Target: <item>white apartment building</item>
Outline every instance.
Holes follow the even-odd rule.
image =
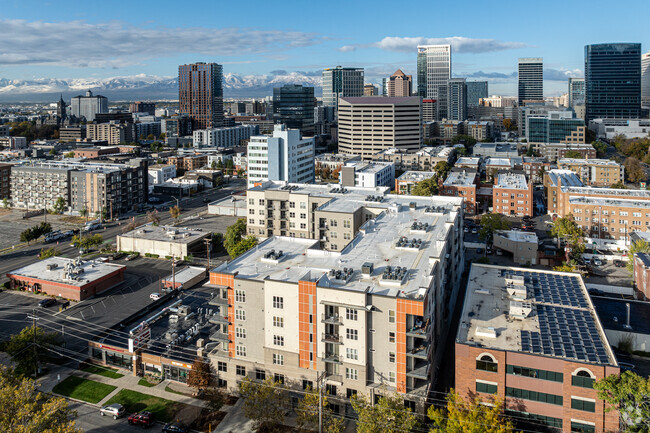
[[[213,147],[232,147],[239,146],[241,141],[249,138],[253,135],[259,134],[259,125],[237,125],[239,126],[204,129],[193,131],[193,144],[194,148]]]
[[[248,188],[253,187],[256,183],[260,183],[268,180],[301,183],[313,183],[315,178],[315,166],[314,162],[315,152],[315,143],[314,138],[303,139],[299,129],[288,129],[285,125],[277,124],[272,135],[256,136],[251,137],[248,146]]]
[[[152,191],[154,186],[164,183],[173,178],[176,177],[176,166],[172,164],[170,165],[157,164],[148,167],[149,186],[149,190]]]
[[[344,187],[393,187],[395,179],[395,164],[391,162],[352,162],[346,164],[341,170],[339,180],[340,185]]]

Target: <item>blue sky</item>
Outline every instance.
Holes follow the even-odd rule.
[[[265,75],[296,71],[319,74],[322,68],[339,65],[364,67],[369,81],[376,83],[399,67],[407,73],[415,74],[415,46],[421,41],[438,42],[454,37],[453,75],[490,79],[490,93],[516,94],[514,73],[518,57],[543,57],[546,71],[545,94],[560,94],[566,87],[566,76],[582,76],[584,44],[605,42],[642,42],[644,52],[650,49],[649,32],[646,27],[650,9],[650,0],[616,2],[595,0],[533,1],[432,1],[400,2],[384,0],[372,1],[230,1],[66,0],[46,1],[6,0],[0,13],[0,78],[18,79],[49,78],[103,78],[141,74],[163,76],[175,76],[178,64],[199,61],[214,61],[224,64],[224,71],[244,75]]]

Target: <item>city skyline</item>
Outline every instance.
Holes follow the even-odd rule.
[[[544,84],[545,96],[564,94],[568,77],[584,77],[584,45],[606,42],[636,42],[642,44],[642,53],[649,50],[641,30],[643,13],[629,13],[635,7],[640,12],[650,8],[641,1],[630,2],[631,7],[608,11],[608,31],[606,35],[596,26],[587,25],[598,18],[599,4],[579,2],[568,4],[553,2],[574,19],[575,25],[567,27],[556,16],[556,7],[538,8],[533,15],[528,4],[511,3],[507,13],[472,1],[460,27],[456,21],[443,21],[431,32],[426,30],[427,14],[413,14],[406,19],[397,21],[383,12],[382,1],[353,4],[334,2],[329,7],[346,6],[347,14],[319,14],[313,5],[273,7],[261,2],[240,15],[237,5],[198,2],[190,9],[169,14],[171,2],[138,2],[132,14],[123,14],[122,2],[100,4],[75,12],[72,1],[64,0],[55,4],[27,1],[13,5],[5,11],[0,32],[6,52],[0,56],[0,78],[15,80],[130,77],[142,74],[146,76],[173,77],[179,64],[199,62],[215,62],[224,65],[224,75],[233,74],[243,77],[280,76],[294,74],[318,78],[324,68],[340,66],[364,68],[367,82],[378,84],[399,68],[409,75],[416,75],[417,45],[451,44],[454,58],[452,77],[490,81],[490,94],[517,95],[517,58],[522,57],[545,57]],[[511,25],[490,25],[498,20],[507,23],[508,16],[519,17],[517,23],[525,32],[512,31]],[[196,25],[195,12],[201,10],[202,22],[214,22],[212,26]],[[440,4],[435,6],[443,15],[454,5]],[[319,16],[318,26],[313,21],[312,16]]]

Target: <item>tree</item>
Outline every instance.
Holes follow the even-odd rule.
[[[224,239],[224,246],[229,253],[231,248],[232,248],[241,241],[246,232],[246,220],[243,218],[239,218],[235,223],[227,228]]]
[[[630,371],[626,371],[620,374],[613,374],[599,380],[594,383],[594,387],[598,392],[598,398],[604,400],[612,406],[605,409],[606,411],[619,410],[621,420],[626,427],[625,432],[650,432],[647,422],[650,418],[650,379],[642,377]]]
[[[270,431],[276,426],[284,421],[285,413],[290,407],[289,395],[287,387],[282,383],[274,380],[270,377],[260,383],[255,382],[247,377],[242,380],[239,384],[239,389],[240,395],[244,402],[243,407],[244,411],[244,415],[253,421],[254,428],[259,431]]]
[[[317,430],[319,423],[319,395],[318,391],[308,387],[303,398],[300,401],[296,410],[297,417],[296,421],[298,428],[309,430]],[[325,433],[338,433],[343,432],[344,420],[336,416],[331,408],[328,400],[328,396],[325,393],[322,398],[323,418],[323,424]]]
[[[417,425],[417,418],[410,408],[405,408],[403,399],[398,394],[381,396],[377,404],[373,405],[362,395],[357,394],[351,397],[350,401],[354,410],[358,414],[357,433],[390,433],[409,432]]]
[[[592,142],[592,145],[597,152],[597,156],[600,157],[604,157],[607,153],[608,145],[599,140],[597,141]]]
[[[234,172],[234,163],[232,159],[228,159],[226,162],[225,166],[226,170],[226,174],[233,174]]]
[[[5,368],[0,368],[0,406],[2,410],[0,414],[0,431],[20,433],[36,432],[49,433],[82,433],[79,429],[75,428],[75,422],[72,418],[77,415],[69,409],[66,399],[38,392],[36,382],[28,378],[17,378],[12,371]]]
[[[579,159],[582,158],[582,154],[578,151],[574,150],[568,150],[564,155],[565,158]]]
[[[56,154],[56,152],[54,148],[51,148],[49,152],[47,153],[52,156]]]
[[[207,409],[211,412],[218,412],[223,406],[226,403],[227,397],[221,389],[217,388],[208,388],[203,391],[202,397],[206,403]]]
[[[558,218],[554,221],[551,231],[551,236],[560,239],[564,239],[571,250],[567,256],[576,259],[580,258],[585,249],[584,238],[583,240],[584,234],[581,228],[576,223],[572,214],[568,214],[566,217]]]
[[[74,152],[71,151],[71,152],[64,153],[64,157],[67,158],[73,158],[74,156]]]
[[[220,170],[224,168],[223,163],[221,159],[219,159],[216,164],[216,168]]]
[[[177,205],[169,208],[169,212],[172,218],[177,219],[180,217],[181,211],[179,206]]]
[[[562,272],[576,272],[575,268],[573,265],[569,264],[566,263],[568,262],[563,262],[563,264],[558,266],[553,267],[554,272],[555,271]]]
[[[420,196],[430,196],[438,194],[438,179],[437,175],[419,182],[411,189],[411,195]]]
[[[41,249],[40,254],[39,252],[38,258],[41,260],[52,257],[61,255],[60,251],[52,247],[50,248],[45,248]]]
[[[211,371],[210,364],[203,359],[199,358],[196,358],[188,374],[187,381],[187,385],[191,387],[196,388],[197,392],[201,391],[209,386],[211,382]]]
[[[646,172],[644,168],[638,159],[633,157],[629,157],[624,161],[625,172],[629,181],[634,183],[647,180]]]
[[[526,156],[531,157],[535,157],[540,155],[534,150],[534,149],[532,145],[528,147],[526,154]]]
[[[650,243],[644,240],[638,240],[633,242],[629,249],[628,255],[629,259],[627,262],[626,266],[628,270],[634,277],[633,268],[634,262],[634,258],[635,254],[640,253],[650,253]]]
[[[86,206],[84,204],[84,206],[79,212],[80,216],[85,217],[87,215],[88,211]]]
[[[438,179],[442,179],[442,180],[446,179],[450,172],[452,168],[452,167],[448,162],[444,161],[439,161],[434,167],[434,171],[436,172]]]
[[[242,177],[245,173],[244,169],[240,168],[237,171],[237,175],[241,177],[241,175]]]
[[[481,227],[479,234],[479,238],[482,240],[486,240],[492,237],[495,231],[500,230],[508,230],[511,228],[511,224],[503,215],[496,213],[483,214],[480,221]]]
[[[22,328],[20,333],[12,335],[7,342],[3,343],[1,349],[10,355],[15,365],[15,373],[21,376],[28,376],[34,374],[38,370],[40,363],[47,363],[59,357],[57,356],[52,356],[47,348],[61,346],[63,341],[59,334],[54,332],[46,332],[41,327],[31,327]]]
[[[244,238],[228,251],[231,258],[235,258],[249,250],[255,247],[259,243],[256,237],[249,235]]]
[[[149,211],[147,214],[147,222],[149,222],[153,224],[155,226],[159,224],[160,223],[160,219],[158,215],[158,211],[156,210],[152,210],[154,211]]]
[[[5,198],[7,197],[3,198],[2,203],[3,201],[3,208],[7,209],[8,207],[9,209],[9,202],[7,198]]]
[[[65,199],[63,197],[59,196],[56,201],[53,208],[53,211],[58,214],[61,214],[65,211],[66,205]]]
[[[84,249],[88,249],[94,246],[101,245],[103,242],[103,236],[99,234],[96,234],[91,236],[81,237],[78,235],[73,236],[72,243],[76,246]]]
[[[429,418],[433,421],[434,429],[430,430],[431,433],[441,431],[447,433],[512,433],[514,430],[512,423],[504,417],[502,410],[503,405],[501,401],[497,398],[489,402],[489,405],[483,404],[480,398],[473,398],[467,401],[461,397],[452,389],[446,398],[447,402],[447,407],[438,409],[434,406],[430,406],[427,413]]]
[[[20,241],[22,242],[26,242],[29,246],[30,241],[31,241],[37,238],[34,237],[33,228],[29,228],[20,233]]]
[[[217,168],[217,162],[213,160],[211,163],[211,170],[216,170]]]
[[[610,186],[610,188],[615,189],[626,189],[626,188],[625,184],[621,181],[620,180]]]
[[[504,118],[503,121],[503,125],[506,130],[506,131],[510,131],[510,129],[513,125],[512,119],[508,118]]]
[[[36,225],[21,232],[20,237],[21,242],[27,242],[29,245],[29,241],[38,239],[39,237],[52,231],[52,226],[48,223],[43,222],[39,225]]]

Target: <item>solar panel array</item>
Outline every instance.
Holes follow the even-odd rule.
[[[521,351],[541,355],[560,357],[601,364],[610,364],[608,354],[598,330],[595,320],[590,311],[579,281],[578,277],[520,271],[502,270],[501,276],[507,278],[515,275],[523,276],[526,286],[533,287],[535,296],[534,313],[537,317],[539,325],[539,332],[520,330],[521,344]]]

